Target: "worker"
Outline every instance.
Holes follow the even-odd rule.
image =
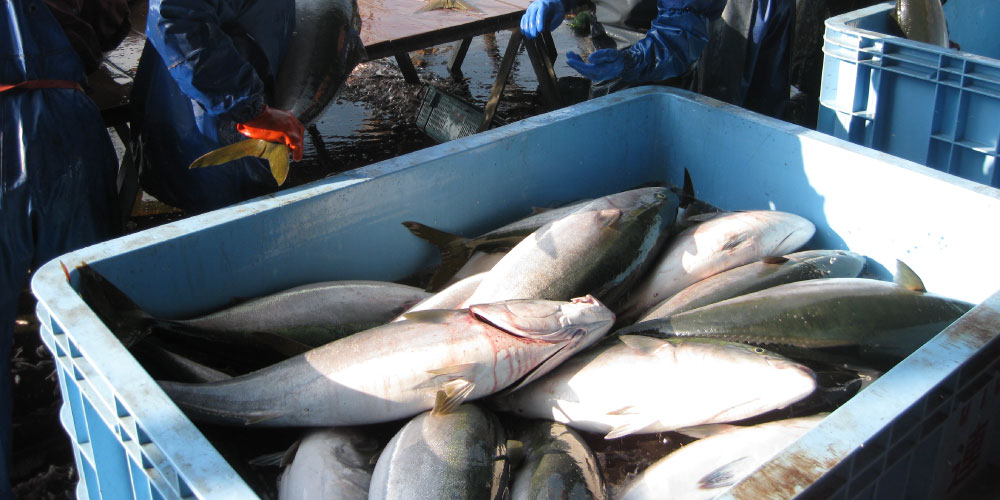
[[[211,210],[274,191],[278,188],[266,161],[256,157],[247,157],[217,166],[189,169],[190,163],[205,153],[250,137],[284,143],[291,148],[293,161],[302,159],[304,127],[293,114],[267,105],[273,97],[275,76],[294,27],[294,0],[150,0],[146,25],[147,43],[141,56],[131,96],[133,144],[143,189],[164,203],[195,213]]]
[[[586,61],[571,51],[566,54],[567,64],[592,81],[592,96],[644,83],[671,81],[704,94],[779,118],[789,97],[789,57],[795,18],[793,0],[594,0],[596,21],[591,30],[595,50]],[[567,9],[575,7],[575,0],[534,0],[528,7],[520,22],[521,31],[529,40],[544,31],[551,31],[561,23]]]
[[[73,0],[8,0],[0,15],[5,35],[0,38],[0,242],[0,362],[0,498],[11,498],[10,469],[12,453],[12,387],[10,361],[13,333],[19,300],[29,272],[57,256],[112,236],[116,226],[115,189],[118,161],[108,131],[94,102],[85,93],[87,70],[95,70],[105,51],[118,45],[130,29],[127,0],[98,0],[82,2]]]

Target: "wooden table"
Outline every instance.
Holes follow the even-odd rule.
[[[395,58],[407,82],[420,83],[408,52],[448,43],[455,42],[448,68],[453,75],[461,75],[461,65],[473,37],[502,30],[511,30],[511,36],[485,109],[485,116],[479,131],[488,129],[520,46],[523,42],[539,82],[541,94],[551,109],[559,106],[559,95],[551,62],[556,54],[551,35],[547,33],[532,40],[523,39],[519,29],[520,18],[531,0],[466,0],[480,11],[453,9],[439,9],[423,12],[416,12],[427,4],[426,0],[358,0],[362,21],[361,38],[365,46],[368,61],[391,56]]]

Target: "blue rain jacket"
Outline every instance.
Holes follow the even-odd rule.
[[[62,254],[110,237],[113,229],[117,161],[111,141],[96,105],[81,90],[59,89],[16,89],[0,92],[0,261],[0,447],[0,498],[10,498],[8,466],[11,452],[11,384],[9,366],[11,343],[19,296],[29,271]],[[0,84],[12,84],[33,80],[62,80],[85,84],[86,80],[82,64],[59,24],[42,0],[8,0],[0,15]]]
[[[708,25],[710,21],[719,17],[726,4],[726,0],[658,0],[657,5],[657,15],[651,21],[645,37],[623,51],[625,55],[624,70],[622,74],[623,80],[633,82],[643,82],[664,80],[681,75],[686,72],[699,57],[708,41]]]
[[[245,158],[222,165],[189,170],[187,165],[204,153],[247,138],[236,131],[235,125],[254,118],[268,99],[281,59],[294,27],[294,0],[151,0],[146,25],[147,44],[141,57],[131,97],[134,146],[140,156],[141,180],[144,189],[162,201],[192,212],[206,211],[248,199],[278,189],[266,162],[257,158]]]

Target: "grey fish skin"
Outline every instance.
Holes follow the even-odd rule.
[[[901,30],[908,39],[928,43],[947,48],[949,47],[949,37],[947,23],[941,1],[937,0],[896,0],[895,6],[889,15],[899,26]]]
[[[773,255],[783,255],[795,251],[807,242],[815,232],[815,227],[811,222],[797,215],[785,212],[768,210],[757,210],[720,214],[709,220],[689,228],[672,237],[645,277],[631,292],[624,308],[617,311],[622,320],[630,321],[642,316],[654,306],[691,285],[714,274]]]
[[[387,323],[420,301],[429,298],[431,294],[415,287],[389,282],[355,280],[323,282],[305,285],[248,301],[207,315],[185,320],[173,320],[174,323],[212,333],[223,338],[248,338],[255,333],[268,333],[291,339],[311,347],[317,347],[348,335]]]
[[[631,286],[648,267],[665,240],[674,221],[679,199],[666,188],[641,188],[599,198],[571,214],[543,226],[522,241],[495,265],[465,304],[487,303],[502,300],[532,298],[554,300],[563,300],[586,293],[592,294],[613,309]]]
[[[368,498],[373,466],[370,461],[377,455],[378,442],[364,434],[360,429],[343,427],[310,430],[296,445],[293,457],[278,479],[278,500],[362,500]]]
[[[787,255],[779,259],[766,259],[734,268],[706,278],[689,286],[656,306],[639,319],[638,322],[662,318],[734,297],[795,281],[841,277],[858,277],[866,262],[865,257],[854,252],[838,250],[808,250]]]
[[[637,334],[664,336],[698,336],[765,344],[784,344],[806,348],[860,345],[873,352],[905,357],[970,309],[973,304],[929,293],[914,291],[891,282],[860,278],[831,278],[790,283],[733,298],[661,319],[645,321],[617,331],[616,335]]]
[[[495,415],[473,404],[463,404],[450,413],[441,414],[426,412],[414,417],[395,434],[380,455],[374,469],[369,494],[369,499],[390,500],[417,499],[472,499],[497,500],[506,498],[509,492],[510,469],[506,454],[506,437],[504,429]]]
[[[568,302],[525,300],[473,306],[467,310],[418,312],[418,317],[369,329],[251,373],[220,382],[201,384],[159,382],[162,389],[194,420],[232,425],[288,426],[335,426],[377,423],[409,417],[433,407],[437,393],[444,390],[452,404],[528,383],[606,334],[614,320],[614,314],[590,295]]]
[[[608,498],[607,489],[596,457],[582,438],[574,431],[563,424],[550,421],[536,421],[517,434],[517,438],[522,442],[525,456],[521,466],[514,471],[511,492],[511,500],[541,500],[554,499],[577,500],[602,500]]]
[[[485,277],[485,273],[479,273],[463,279],[438,292],[416,304],[406,311],[408,313],[425,310],[442,309],[459,309],[464,301],[469,298]],[[397,317],[392,321],[402,321],[406,319],[404,313]]]
[[[746,477],[786,447],[817,425],[827,415],[819,415],[775,421],[747,427],[732,426],[721,432],[698,440],[684,446],[652,464],[638,476],[627,484],[619,498],[623,500],[647,500],[670,498],[680,498],[692,500],[707,500],[715,498]]]
[[[336,97],[347,78],[356,66],[365,56],[364,46],[360,38],[361,18],[356,0],[297,0],[295,4],[296,25],[275,80],[276,95],[275,99],[276,107],[290,111],[305,125],[311,123]]]
[[[489,398],[497,410],[511,412],[522,417],[551,419],[579,430],[604,433],[609,440],[635,433],[662,432],[700,425],[740,420],[797,402],[812,393],[816,386],[815,376],[809,368],[758,347],[712,339],[682,338],[660,339],[635,334],[609,338],[590,349],[579,353],[542,378],[519,389]],[[674,381],[661,384],[655,381]]]
[[[401,223],[416,236],[435,245],[441,253],[441,264],[431,279],[428,286],[428,291],[438,291],[445,287],[458,271],[477,253],[506,253],[538,228],[574,212],[593,200],[587,199],[552,209],[539,212],[505,225],[474,238],[468,238],[436,229],[414,221],[405,221]]]

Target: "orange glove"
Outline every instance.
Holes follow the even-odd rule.
[[[237,131],[251,138],[284,144],[291,149],[293,160],[298,161],[302,159],[303,151],[304,126],[292,113],[264,105],[262,111],[253,119],[244,123],[237,124]]]

